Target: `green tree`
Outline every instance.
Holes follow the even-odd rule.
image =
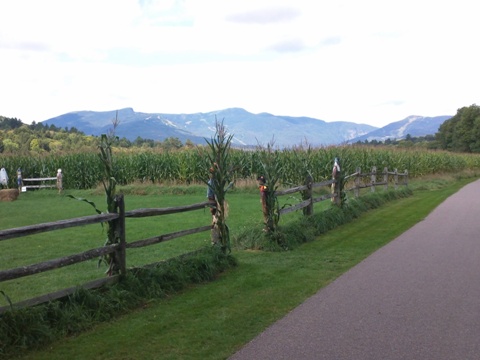
[[[187,139],[185,143],[185,148],[190,149],[194,148],[195,146],[195,144],[189,139]]]
[[[18,151],[20,147],[17,143],[8,138],[3,140],[3,144],[4,150],[5,152],[14,153]]]
[[[126,138],[124,137],[120,138],[116,144],[116,145],[122,148],[130,148],[132,146],[132,142]]]
[[[436,135],[436,139],[441,149],[449,150],[459,152],[480,152],[480,107],[474,104],[470,106],[458,109],[456,115],[442,124],[439,129]]]
[[[161,147],[168,151],[171,150],[176,150],[180,149],[183,145],[181,141],[178,138],[170,137],[164,140]]]
[[[30,150],[33,152],[39,153],[43,150],[40,147],[40,143],[38,139],[35,138],[30,141]]]
[[[0,130],[9,130],[18,128],[22,126],[23,124],[21,121],[15,118],[8,118],[6,117],[0,116]]]

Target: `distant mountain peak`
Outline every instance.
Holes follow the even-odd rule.
[[[388,139],[397,140],[403,139],[408,135],[415,137],[430,135],[437,133],[440,126],[444,121],[452,117],[453,116],[447,115],[432,117],[427,117],[416,115],[411,115],[404,119],[391,123],[381,128],[364,135],[354,138],[351,142],[365,141],[366,140],[370,141],[375,140],[380,141],[384,141]]]

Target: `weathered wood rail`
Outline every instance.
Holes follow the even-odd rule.
[[[42,178],[27,178],[23,179],[24,184],[25,184],[23,187],[26,189],[32,189],[37,188],[35,189],[48,188],[55,188],[56,186],[56,182],[57,178],[55,177],[46,177]],[[50,181],[55,181],[55,183],[53,184],[47,183],[45,182],[49,182]],[[30,185],[26,185],[25,183],[35,183],[37,184]]]
[[[203,209],[208,206],[209,202],[204,202],[185,206],[162,208],[138,209],[125,212],[123,200],[123,196],[117,196],[116,203],[118,204],[116,212],[112,213],[88,216],[3,230],[0,230],[0,241],[51,231],[105,222],[111,222],[119,234],[120,242],[118,243],[87,250],[81,253],[71,255],[34,264],[0,271],[0,282],[11,280],[52,270],[71,265],[109,254],[115,253],[119,263],[120,274],[92,281],[80,286],[87,289],[97,288],[118,281],[126,272],[126,248],[138,248],[155,244],[192,234],[210,230],[212,225],[207,225],[160,235],[127,243],[126,239],[125,218],[135,218],[165,215]],[[13,304],[17,307],[31,306],[50,301],[72,294],[78,287],[72,287]],[[11,308],[9,306],[0,307],[0,313]]]

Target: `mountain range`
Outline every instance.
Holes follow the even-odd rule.
[[[115,130],[115,134],[121,138],[125,137],[131,141],[140,138],[162,141],[170,137],[177,138],[183,142],[189,140],[197,144],[204,144],[206,139],[210,140],[215,134],[215,121],[223,122],[229,134],[233,135],[232,142],[233,146],[264,146],[271,143],[279,147],[289,147],[301,145],[320,146],[336,145],[374,139],[382,141],[388,138],[400,140],[408,134],[412,136],[422,136],[435,134],[441,124],[451,116],[424,117],[420,116],[410,116],[403,120],[392,123],[382,128],[378,128],[370,125],[339,121],[335,122],[327,122],[323,120],[307,117],[278,116],[267,113],[254,114],[240,108],[232,108],[205,113],[181,114],[145,113],[136,112],[131,108],[101,112],[89,111],[79,111],[67,113],[41,122],[45,125],[54,125],[61,128],[75,128],[88,135],[98,136],[112,130],[114,120],[118,119],[119,123]]]

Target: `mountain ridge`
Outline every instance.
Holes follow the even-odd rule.
[[[360,124],[344,121],[327,122],[323,120],[307,117],[278,116],[265,112],[254,114],[242,108],[231,108],[204,113],[182,114],[150,113],[135,112],[132,107],[117,110],[105,111],[73,111],[41,122],[46,125],[53,125],[63,128],[70,128],[74,127],[88,135],[98,136],[112,130],[114,120],[118,117],[119,123],[115,130],[117,136],[133,141],[138,137],[160,141],[170,137],[177,138],[183,142],[189,140],[197,144],[203,144],[215,134],[215,121],[223,121],[228,133],[233,135],[232,144],[236,146],[263,146],[270,143],[280,147],[290,147],[305,144],[312,146],[324,146],[344,144],[360,141],[384,138],[390,134],[397,139],[400,132],[399,128],[403,126],[405,131],[410,131],[411,136],[422,136],[435,133],[442,122],[451,116],[431,117],[411,116],[381,128],[365,124]]]

